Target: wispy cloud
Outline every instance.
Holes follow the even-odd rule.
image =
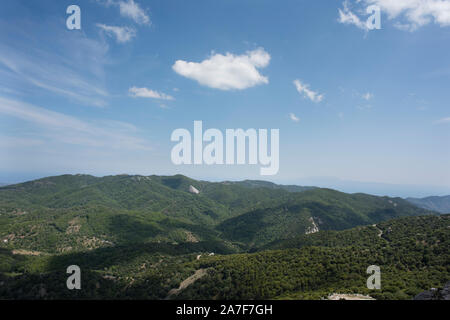
[[[357,10],[361,11],[370,5],[376,5],[380,7],[381,11],[387,14],[388,19],[394,21],[395,27],[403,30],[414,31],[423,26],[434,23],[442,27],[446,27],[450,26],[450,1],[446,0],[356,0],[352,2],[355,6]],[[343,4],[343,9],[339,9],[339,22],[347,24],[352,24],[361,29],[367,29],[366,25],[357,14],[353,13],[349,8],[350,1],[346,0]]]
[[[367,101],[368,101],[374,98],[374,95],[372,93],[368,92],[363,94],[362,93],[362,98]]]
[[[106,6],[115,6],[119,8],[121,16],[126,17],[132,19],[136,23],[142,25],[150,25],[151,21],[149,16],[146,10],[142,8],[139,4],[133,0],[97,0],[97,2]]]
[[[132,87],[129,90],[130,95],[133,97],[148,98],[164,100],[176,100],[171,96],[164,93],[145,88]]]
[[[262,84],[268,84],[268,78],[259,73],[258,68],[265,68],[269,64],[271,57],[262,47],[253,51],[249,51],[242,55],[236,55],[229,53],[223,54],[214,54],[209,58],[199,63],[180,60],[176,61],[172,68],[177,73],[187,78],[195,80],[202,85],[212,88],[223,90],[242,90]]]
[[[65,36],[65,41],[59,38],[59,33],[51,39],[58,44],[58,50],[48,51],[38,48],[17,49],[11,46],[0,45],[0,87],[3,92],[15,92],[23,95],[28,92],[33,95],[42,93],[46,91],[67,98],[72,101],[86,105],[100,107],[106,106],[109,93],[101,86],[103,75],[103,66],[108,61],[107,56],[108,48],[106,44],[86,38],[83,34],[70,33]],[[43,48],[48,42],[42,41]]]
[[[301,121],[300,120],[300,118],[298,118],[294,113],[289,113],[289,117],[292,121],[297,122]]]
[[[136,35],[136,30],[132,28],[127,27],[111,26],[106,25],[102,24],[97,24],[97,28],[98,27],[102,30],[108,35],[112,37],[115,37],[117,42],[120,43],[125,43],[131,41]]]
[[[134,0],[130,0],[126,1],[119,1],[120,12],[122,16],[132,18],[136,23],[140,24],[144,24],[146,25],[150,24],[150,19],[148,15],[144,9],[142,9],[138,3],[134,2]]]
[[[0,114],[16,118],[25,121],[38,127],[40,136],[38,141],[57,142],[65,144],[78,145],[89,147],[96,147],[120,149],[151,150],[146,141],[133,135],[137,130],[133,125],[121,122],[115,121],[114,122],[102,120],[90,122],[84,121],[72,116],[50,110],[16,100],[0,97]]]
[[[440,119],[435,122],[437,124],[450,123],[450,117],[447,117]]]
[[[309,85],[301,82],[301,81],[297,79],[293,81],[293,82],[296,88],[299,93],[305,95],[303,96],[309,99],[313,102],[317,103],[322,101],[324,97],[324,95],[312,90],[311,90]]]
[[[338,22],[342,23],[343,24],[353,25],[363,30],[368,30],[366,23],[362,21],[359,17],[359,16],[352,12],[350,8],[349,9],[349,4],[348,0],[345,0],[343,4],[343,9],[338,9],[339,15]]]

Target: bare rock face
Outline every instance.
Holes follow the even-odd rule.
[[[431,290],[425,291],[420,293],[414,297],[414,300],[450,300],[450,281],[445,284],[443,288],[441,289],[432,288]]]
[[[189,192],[195,194],[199,194],[200,192],[200,191],[191,185],[190,184],[189,191]]]
[[[307,228],[307,231],[306,229],[305,234],[312,234],[318,232],[319,232],[319,228],[317,224],[315,222],[313,217],[310,217],[309,220],[310,223],[311,221],[311,226]]]

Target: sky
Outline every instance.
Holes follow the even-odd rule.
[[[162,175],[182,174],[195,178],[215,181],[252,179],[335,188],[345,191],[404,196],[450,195],[450,1],[434,0],[275,1],[263,0],[89,0],[53,1],[3,0],[0,12],[0,182],[11,183],[52,175],[81,173],[99,176],[119,174]],[[171,151],[176,143],[170,140],[173,130],[184,128],[192,132],[195,120],[203,122],[204,129],[279,129],[279,170],[275,176],[260,176],[260,165],[174,165],[171,160]],[[69,29],[66,22],[73,12],[66,13],[70,4],[80,7],[81,29]],[[365,9],[374,4],[380,11],[380,29],[369,28],[366,22],[372,15]]]

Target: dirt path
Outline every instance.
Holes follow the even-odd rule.
[[[379,233],[378,232],[378,237],[382,238],[383,232],[382,230],[378,228],[376,224],[371,225],[377,229]]]
[[[174,295],[178,295],[179,293],[198,280],[207,274],[207,270],[205,269],[198,269],[194,274],[183,281],[181,283],[178,289],[171,289],[168,294],[166,298],[166,300],[170,298],[170,297]]]

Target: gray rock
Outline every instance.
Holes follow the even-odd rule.
[[[431,290],[425,291],[418,294],[414,297],[414,300],[450,300],[450,281],[446,283],[442,289],[431,288]]]

